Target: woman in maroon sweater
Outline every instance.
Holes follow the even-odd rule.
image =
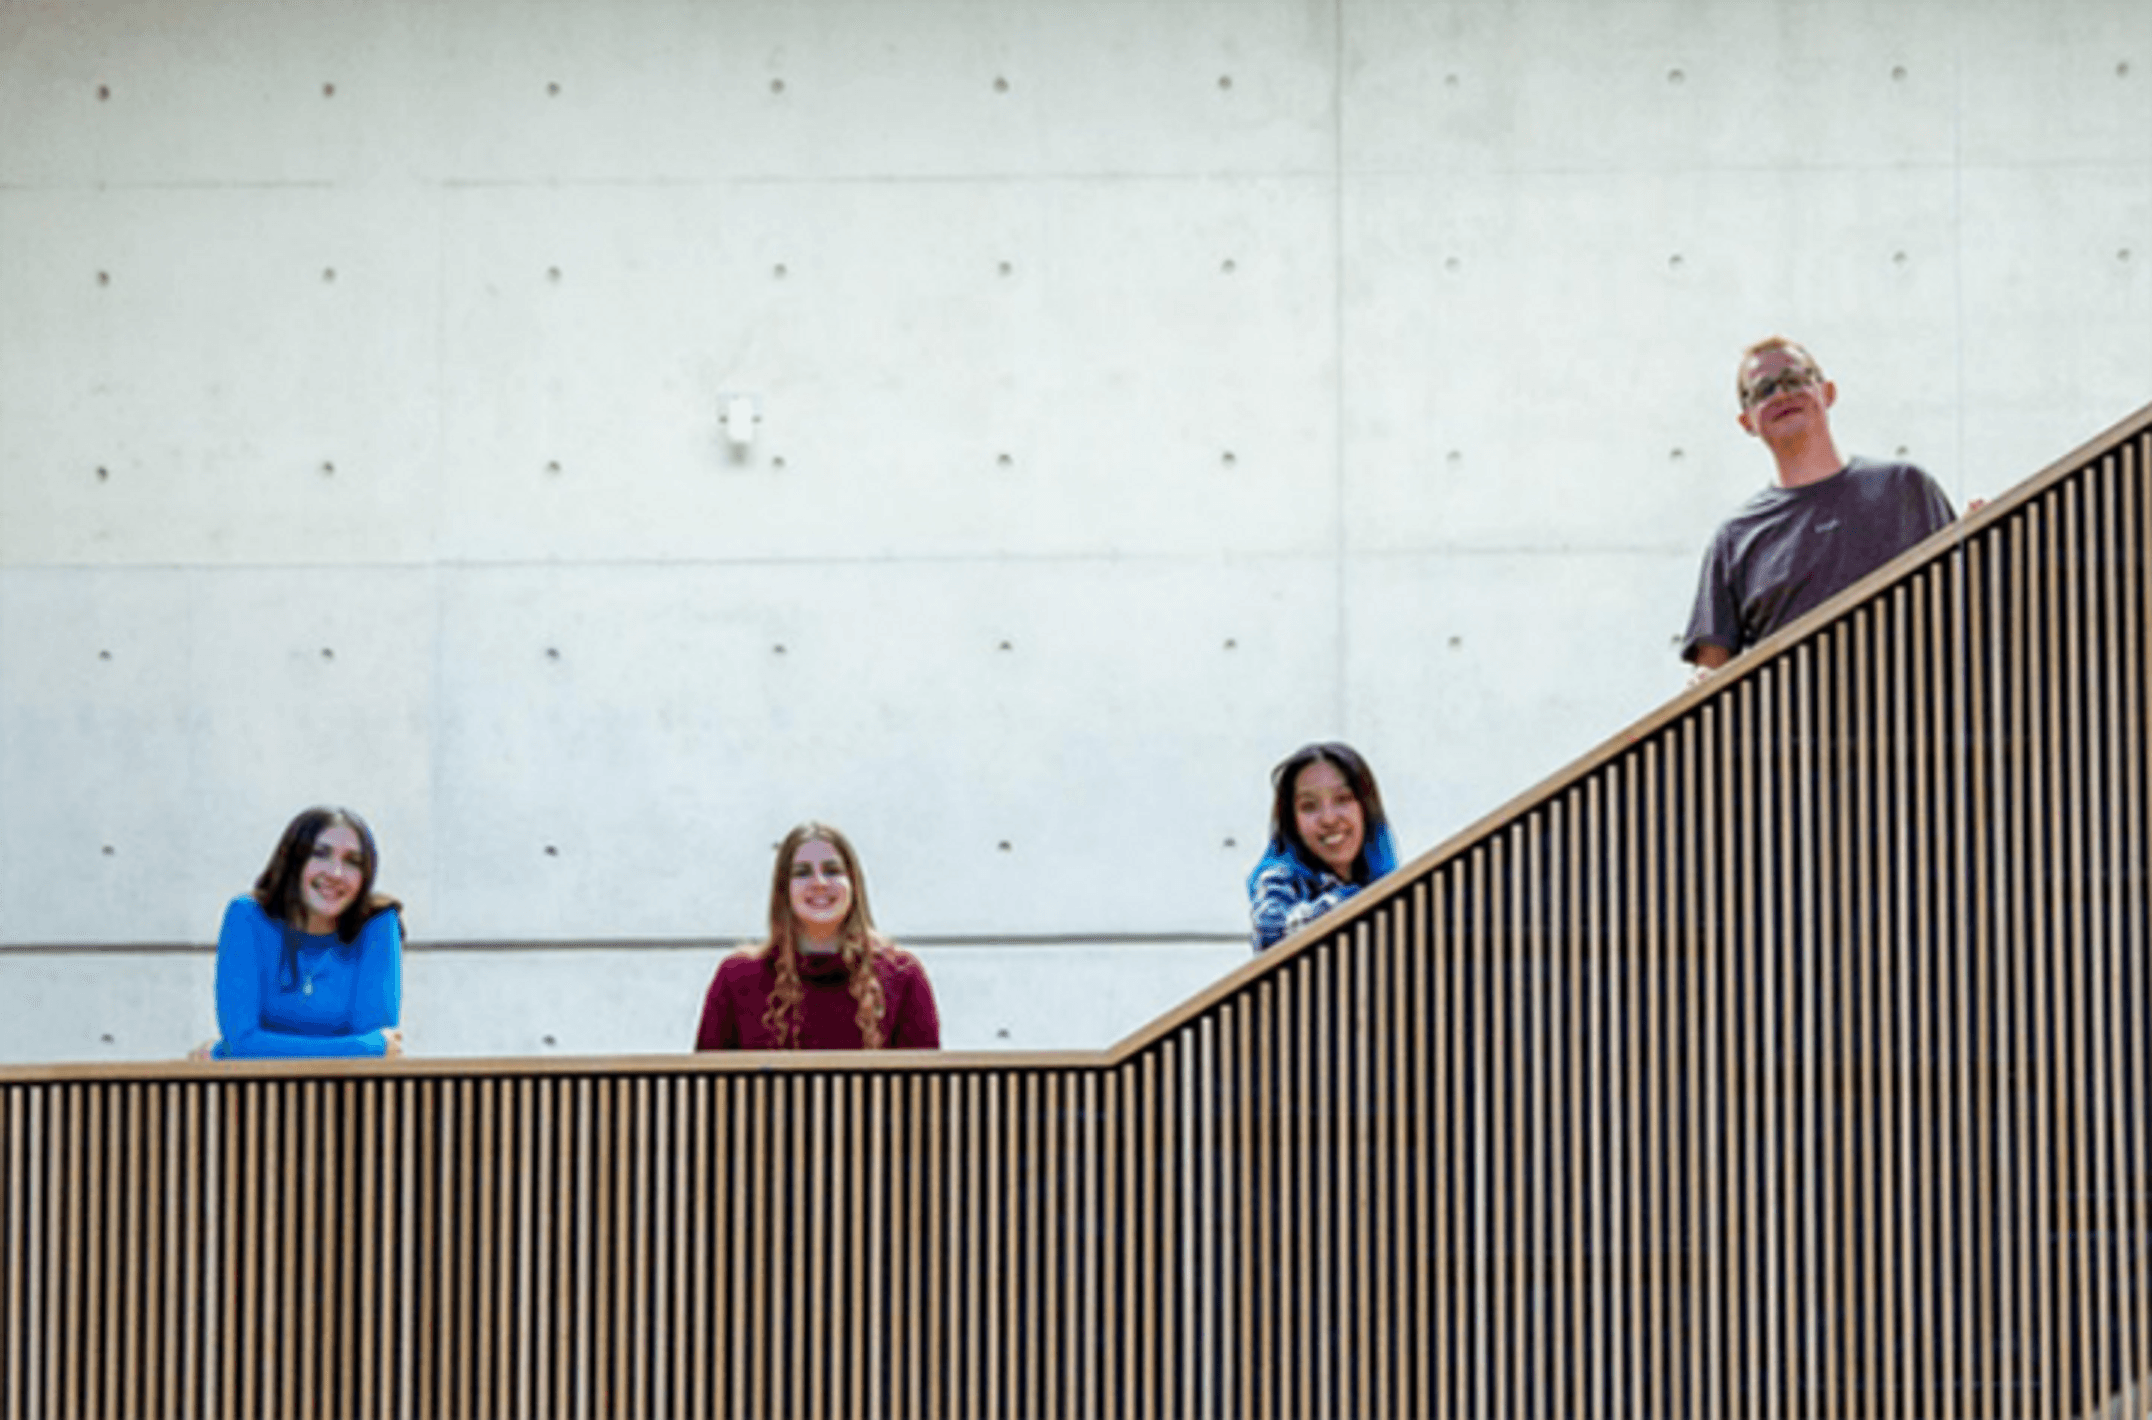
[[[696,1049],[937,1049],[940,1043],[937,1012],[926,973],[917,959],[875,931],[856,853],[841,831],[810,821],[791,830],[777,852],[771,887],[769,939],[758,947],[734,953],[721,964],[707,992],[696,1041]]]

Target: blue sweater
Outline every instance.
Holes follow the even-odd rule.
[[[272,1058],[386,1055],[385,1028],[396,1028],[400,1019],[401,931],[398,911],[385,911],[368,920],[353,943],[344,944],[333,934],[305,934],[271,920],[250,895],[233,899],[225,915],[217,948],[216,999],[221,1039],[212,1051],[216,1058]],[[297,944],[295,980],[281,980],[284,932],[291,931]]]

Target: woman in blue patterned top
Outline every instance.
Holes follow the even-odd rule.
[[[1343,743],[1307,744],[1286,758],[1272,773],[1274,795],[1269,846],[1248,880],[1255,950],[1265,950],[1396,867],[1395,853],[1375,776],[1358,753]]]
[[[346,808],[315,807],[292,819],[251,893],[234,899],[227,909],[217,945],[216,1000],[221,1039],[207,1052],[215,1058],[257,1058],[400,1055],[401,905],[373,889],[378,861],[373,835],[360,816]]]

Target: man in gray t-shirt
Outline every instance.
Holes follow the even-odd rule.
[[[1748,501],[1718,529],[1707,552],[1681,655],[1704,672],[1724,665],[1741,651],[1816,606],[1952,521],[1950,502],[1934,480],[1912,464],[1841,458],[1828,425],[1836,389],[1803,346],[1774,336],[1745,350],[1737,376],[1741,426],[1768,446],[1777,465],[1777,480]]]

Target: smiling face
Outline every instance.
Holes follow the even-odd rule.
[[[1364,817],[1362,807],[1339,767],[1327,759],[1317,759],[1298,772],[1293,787],[1294,824],[1303,845],[1339,878],[1350,881],[1364,840]]]
[[[316,836],[299,876],[299,902],[304,918],[300,929],[313,935],[334,932],[338,917],[352,905],[362,888],[366,874],[365,848],[359,835],[348,823],[331,822]]]
[[[1746,431],[1769,442],[1794,435],[1819,425],[1835,398],[1835,387],[1824,379],[1812,360],[1796,346],[1771,346],[1753,353],[1744,360],[1737,381],[1742,408],[1738,420]]]
[[[853,902],[853,889],[845,861],[835,846],[824,840],[811,838],[801,843],[793,855],[788,881],[789,902],[804,950],[832,950]]]

